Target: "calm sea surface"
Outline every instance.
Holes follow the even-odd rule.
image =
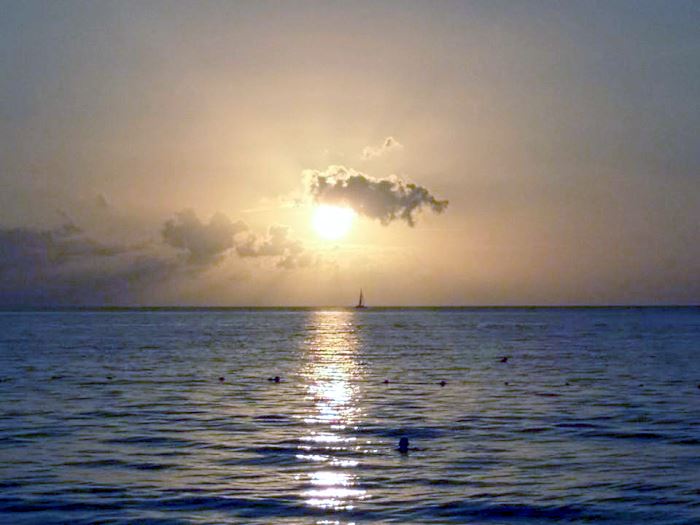
[[[354,523],[449,524],[643,523],[700,524],[700,309],[420,309],[306,310],[302,309],[30,312],[0,313],[0,523],[125,523],[345,524]],[[405,456],[395,449],[401,436],[409,437],[412,449]]]

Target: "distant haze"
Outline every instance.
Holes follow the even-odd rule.
[[[583,304],[700,304],[700,7],[696,1],[637,1],[607,2],[204,2],[2,2],[0,37],[0,305],[354,305],[361,286],[370,305]],[[311,226],[312,208],[322,201],[352,206],[358,213],[348,236],[333,242],[320,238]]]

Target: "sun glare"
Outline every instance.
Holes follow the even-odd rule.
[[[313,225],[317,233],[322,237],[329,240],[336,240],[346,235],[350,231],[355,214],[353,210],[348,208],[326,205],[322,205],[316,208],[313,218]]]

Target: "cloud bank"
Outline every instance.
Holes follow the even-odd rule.
[[[187,252],[188,263],[195,265],[210,265],[218,263],[224,256],[227,251],[234,247],[235,243],[234,239],[237,234],[248,230],[248,226],[242,221],[233,222],[225,215],[219,212],[215,213],[207,223],[203,223],[197,216],[194,211],[188,209],[177,213],[175,219],[168,220],[164,225],[162,231],[163,240],[169,245]]]
[[[281,268],[291,269],[293,268],[307,266],[311,263],[312,258],[309,253],[305,253],[302,243],[298,240],[294,239],[290,236],[290,228],[283,225],[274,225],[270,227],[266,236],[260,237],[250,233],[245,240],[236,247],[237,254],[242,257],[278,257],[277,266]]]
[[[265,236],[253,233],[244,221],[232,222],[227,216],[220,212],[213,215],[207,224],[202,222],[192,210],[183,210],[177,214],[175,219],[167,220],[161,232],[165,243],[185,253],[187,263],[200,268],[216,265],[224,259],[228,252],[233,250],[241,258],[277,258],[276,265],[280,268],[290,269],[298,267],[308,266],[311,256],[305,252],[302,242],[292,237],[290,227],[282,225],[272,225]]]
[[[367,146],[363,149],[362,154],[362,159],[367,160],[381,156],[384,154],[393,150],[398,150],[403,149],[403,145],[399,142],[392,136],[387,136],[384,140],[382,144],[378,147],[371,146]]]
[[[192,210],[183,210],[162,225],[159,238],[135,244],[119,244],[95,239],[70,221],[58,227],[47,229],[23,228],[0,228],[0,306],[122,305],[152,303],[180,286],[199,278],[231,256],[245,258],[269,258],[280,270],[307,267],[315,261],[315,256],[304,249],[301,242],[293,237],[288,226],[274,225],[263,235],[255,235],[243,221],[232,221],[222,213],[216,213],[207,222],[200,220]]]
[[[377,179],[343,166],[329,166],[325,171],[305,170],[304,175],[307,191],[314,202],[349,206],[359,214],[379,221],[386,226],[396,220],[404,220],[410,227],[415,225],[415,214],[426,208],[436,213],[441,213],[448,207],[448,201],[436,199],[426,187],[406,182],[395,176]]]
[[[138,298],[152,287],[170,276],[176,265],[172,262],[142,248],[105,243],[89,237],[72,222],[53,229],[43,230],[24,228],[0,229],[0,305],[17,305],[47,304],[56,305],[88,305],[126,303]]]

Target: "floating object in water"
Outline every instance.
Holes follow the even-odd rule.
[[[386,378],[383,382],[383,384],[388,384],[391,382],[387,379]]]
[[[441,387],[447,386],[445,385],[447,384],[446,381],[442,380],[443,381],[439,381],[441,382],[439,383]]]
[[[107,376],[106,377],[107,380],[112,380],[113,378],[113,376],[109,375]]]
[[[502,363],[507,363],[509,358],[508,356],[505,356],[500,359],[501,364]]]
[[[219,382],[223,382],[225,381],[225,377],[222,376],[218,378]]]
[[[281,380],[279,376],[275,376],[273,380],[275,383],[279,383]]]
[[[409,448],[409,441],[407,437],[404,437],[400,438],[399,444],[397,449],[400,453],[404,454],[408,452]]]

